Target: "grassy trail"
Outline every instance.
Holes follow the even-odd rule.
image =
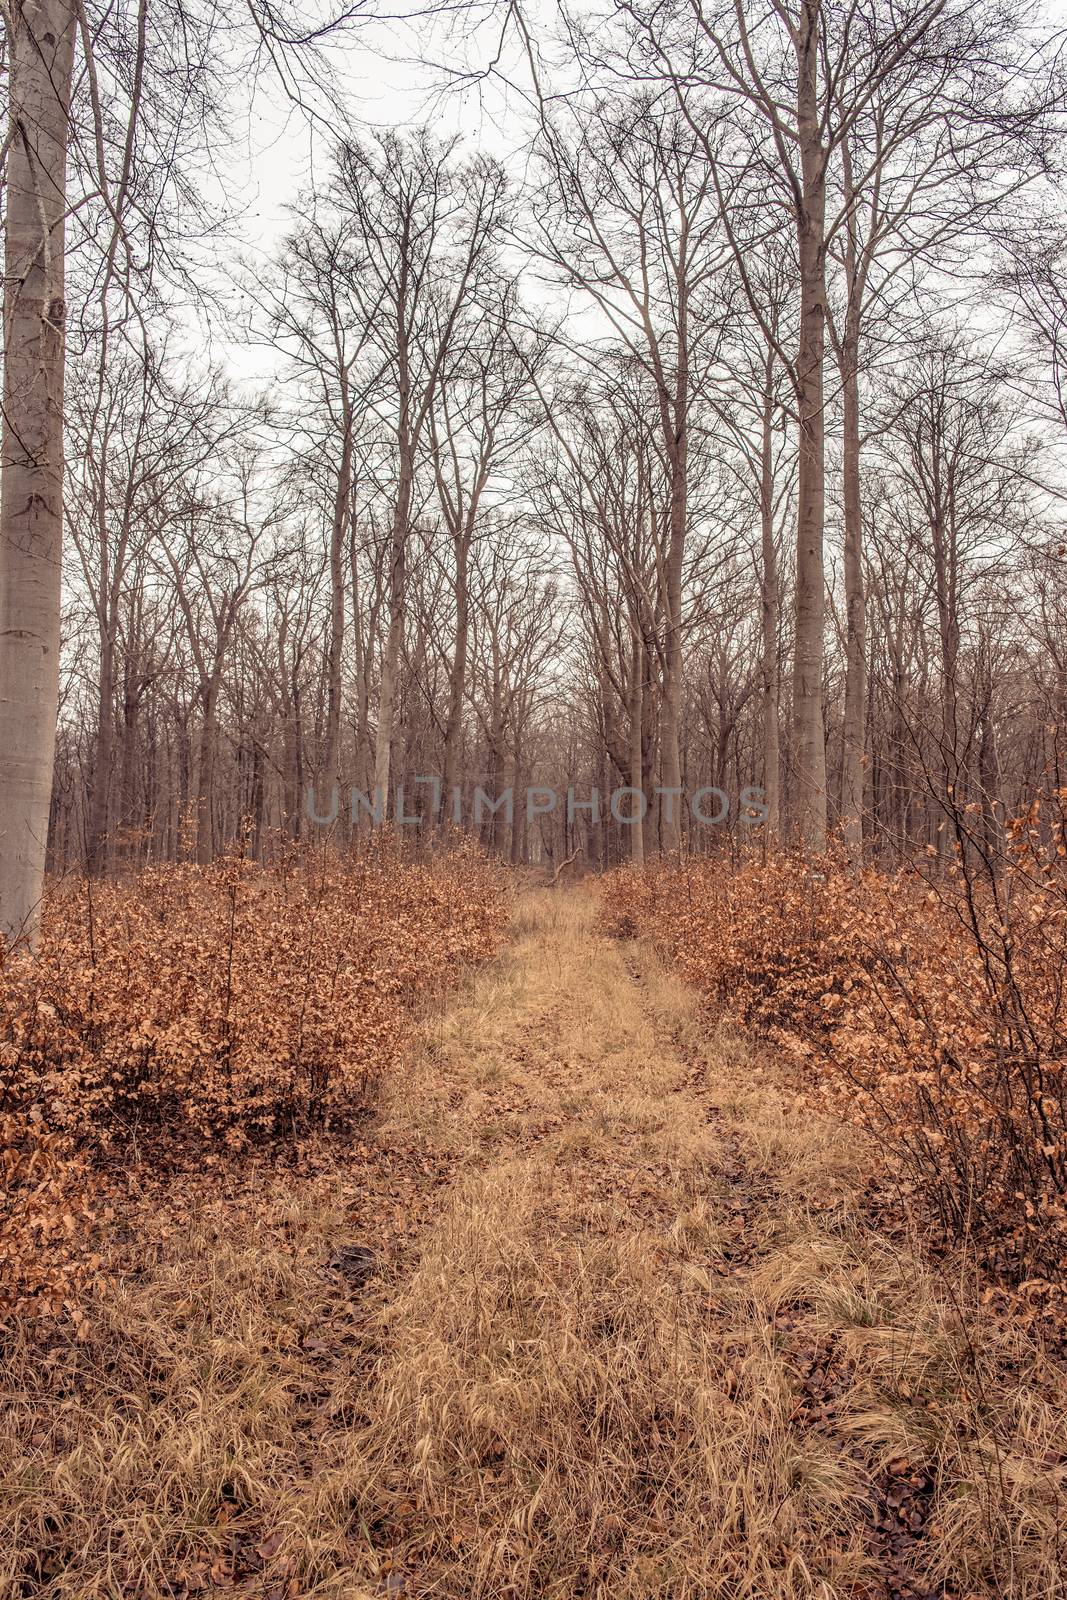
[[[433,1023],[344,1172],[261,1186],[163,1240],[151,1268],[125,1278],[95,1345],[57,1360],[81,1362],[57,1407],[8,1419],[15,1551],[1,1595],[105,1595],[392,1596],[662,1600],[908,1600],[931,1595],[1056,1597],[1062,1585],[1062,1421],[1026,1373],[1027,1352],[957,1312],[965,1291],[935,1276],[874,1224],[853,1139],[802,1110],[750,1046],[712,1030],[690,994],[642,948],[608,941],[598,932],[595,894],[581,889],[525,895],[509,948]],[[53,1562],[27,1582],[27,1553]],[[990,1387],[1010,1355],[1016,1379]],[[48,1441],[29,1457],[30,1422]]]

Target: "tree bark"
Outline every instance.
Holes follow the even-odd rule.
[[[773,467],[772,444],[773,386],[773,355],[768,353],[763,400],[761,448],[760,502],[762,570],[761,575],[761,667],[763,769],[765,803],[767,807],[766,836],[769,843],[777,842],[780,832],[779,660],[778,655],[779,595],[778,564],[773,522]]]
[[[58,708],[63,494],[63,413],[65,338],[64,272],[67,146],[76,18],[71,0],[17,0],[11,9],[9,135],[5,262],[3,420],[0,441],[0,787],[0,936],[35,938],[43,889]]]
[[[793,682],[796,832],[803,849],[816,853],[825,849],[827,820],[825,739],[823,713],[824,616],[825,426],[824,414],[826,157],[820,129],[817,72],[821,25],[821,0],[804,0],[796,38],[798,81],[797,109],[803,189],[797,220],[801,281],[800,331],[797,366],[799,441],[798,519],[795,611],[796,631]]]
[[[846,664],[843,727],[842,778],[842,836],[850,861],[858,866],[862,858],[866,739],[866,608],[862,563],[862,517],[860,475],[860,435],[858,378],[858,318],[849,307],[842,347],[844,566],[846,617]]]
[[[449,699],[444,741],[444,768],[439,820],[444,827],[450,814],[453,788],[458,785],[462,727],[462,718],[469,646],[470,607],[468,588],[468,560],[469,540],[465,526],[460,536],[454,540],[456,623],[453,657],[450,670]]]
[[[380,802],[387,812],[396,696],[404,618],[405,574],[409,490],[406,495],[402,487],[395,510],[390,565],[390,614],[382,662],[378,723],[375,750],[375,803]],[[406,480],[403,467],[401,473],[402,484]]]
[[[218,660],[212,679],[206,687],[203,698],[203,719],[200,733],[196,809],[196,859],[198,864],[207,866],[214,858],[214,777],[217,744],[217,719],[216,714],[222,664]]]
[[[343,399],[343,431],[342,448],[334,500],[329,557],[331,603],[327,669],[327,702],[323,777],[327,786],[340,782],[339,766],[342,662],[344,641],[346,592],[343,567],[346,531],[350,516],[353,422],[346,392]]]
[[[862,560],[862,528],[859,375],[861,316],[864,277],[856,252],[855,202],[850,151],[846,140],[842,150],[846,186],[845,199],[849,212],[846,228],[845,265],[848,295],[839,353],[842,388],[842,455],[844,543],[843,555],[846,615],[846,664],[844,702],[841,800],[843,841],[851,864],[860,866],[863,852],[863,824],[866,760],[866,606]]]
[[[110,851],[109,830],[111,778],[115,744],[115,668],[114,644],[109,631],[105,631],[100,639],[101,655],[99,667],[97,707],[97,724],[90,793],[87,848],[87,869],[92,876],[100,876],[106,873]]]
[[[142,681],[127,660],[124,693],[120,766],[119,815],[122,834],[122,855],[133,862],[141,856],[141,842],[136,836],[138,825],[136,809],[138,744],[144,687]]]
[[[961,765],[960,758],[958,670],[960,628],[957,601],[957,562],[953,535],[946,531],[946,520],[939,506],[935,511],[931,524],[940,651],[941,683],[941,720],[940,741],[944,794],[936,811],[934,825],[939,864],[944,871],[950,859],[952,839],[945,811],[955,811],[964,802],[960,790]]]
[[[665,678],[661,711],[661,770],[664,789],[681,789],[681,706],[683,655],[682,644],[682,583],[688,511],[688,315],[684,286],[680,285],[678,310],[679,328],[672,436],[668,435],[670,462],[670,525],[666,571],[666,627]],[[661,837],[664,850],[676,850],[681,843],[680,797],[676,794],[661,814]]]
[[[411,411],[412,391],[408,318],[408,277],[410,266],[405,242],[401,247],[400,276],[396,313],[398,381],[398,482],[391,529],[389,583],[389,622],[383,655],[374,771],[375,791],[372,802],[383,806],[383,815],[387,812],[397,684],[404,623],[407,545],[414,487],[415,453]]]
[[[630,785],[635,790],[644,792],[643,748],[643,689],[644,655],[639,627],[635,621],[632,652],[632,670],[630,696]],[[630,797],[633,814],[630,824],[631,860],[637,866],[643,865],[645,859],[644,840],[644,822],[640,800],[637,795]],[[604,836],[607,837],[610,810],[604,818]],[[605,794],[603,801],[606,811],[610,802],[610,796]]]

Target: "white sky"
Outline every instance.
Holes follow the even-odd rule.
[[[370,135],[377,129],[429,123],[442,138],[460,133],[468,150],[481,149],[522,171],[522,153],[533,130],[532,108],[522,95],[530,76],[512,31],[501,77],[449,88],[442,62],[484,65],[496,53],[500,13],[491,22],[483,21],[470,38],[460,39],[444,19],[372,21],[352,29],[343,43],[329,46],[354,133]],[[234,376],[261,385],[278,372],[279,357],[261,345],[250,346],[240,332],[248,318],[249,301],[241,286],[241,260],[263,268],[276,256],[283,236],[295,223],[290,209],[305,190],[324,180],[334,136],[343,132],[319,121],[315,126],[285,99],[275,77],[265,73],[253,98],[236,86],[232,143],[224,183],[238,203],[226,241],[220,241],[214,266],[229,312],[213,323],[207,354]],[[533,20],[539,48],[557,54],[550,42],[557,28],[556,0],[528,0],[523,14]],[[1067,25],[1067,0],[1051,0],[1044,10],[1048,23]],[[561,60],[555,80],[561,81],[567,69]],[[503,79],[510,78],[518,87],[509,89]]]
[[[331,54],[348,107],[352,134],[370,136],[377,130],[428,123],[441,138],[460,134],[468,151],[480,150],[506,161],[514,157],[531,131],[529,108],[497,78],[487,82],[448,87],[446,73],[432,61],[458,62],[464,44],[424,19],[420,24],[371,23],[353,33],[342,47],[332,46]],[[219,242],[215,265],[232,320],[238,327],[247,314],[248,302],[240,287],[240,260],[264,267],[277,255],[280,243],[295,221],[290,208],[325,175],[336,130],[322,120],[314,124],[284,97],[275,76],[263,76],[253,97],[236,92],[233,119],[234,139],[223,180],[232,202],[237,202],[226,240]],[[233,339],[225,337],[226,316],[212,328],[209,355],[235,376],[262,381],[277,367],[268,350],[248,347],[236,329]],[[496,33],[484,28],[472,46],[483,61],[492,55]]]

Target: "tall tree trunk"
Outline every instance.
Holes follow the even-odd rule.
[[[373,776],[374,746],[370,728],[371,677],[373,664],[374,615],[367,624],[364,619],[361,602],[358,558],[359,554],[353,515],[350,524],[349,556],[356,693],[356,752],[355,787],[365,795],[371,788]]]
[[[767,809],[766,836],[770,843],[777,842],[780,832],[779,660],[778,656],[779,594],[778,564],[773,522],[773,466],[772,443],[773,389],[773,355],[767,354],[762,420],[760,498],[762,572],[761,577],[761,676],[764,795]]]
[[[687,518],[687,425],[685,413],[687,403],[688,373],[680,356],[676,402],[674,410],[675,432],[671,465],[669,542],[666,566],[666,627],[665,678],[661,708],[660,753],[661,784],[665,790],[680,790],[682,782],[681,754],[682,638],[682,580]],[[676,793],[667,797],[661,810],[661,843],[664,850],[678,849],[681,838],[681,797]],[[680,342],[684,339],[684,323]]]
[[[844,701],[842,771],[842,835],[850,861],[858,866],[862,860],[864,795],[866,766],[866,606],[862,565],[862,516],[860,478],[860,440],[858,370],[859,317],[848,308],[842,350],[844,566],[846,618],[846,667]]]
[[[889,748],[888,764],[892,783],[890,825],[898,852],[902,857],[907,850],[909,825],[908,804],[909,780],[907,746],[907,724],[904,701],[906,678],[899,624],[895,618],[890,640],[892,711],[888,738]]]
[[[823,714],[824,622],[825,421],[824,412],[826,157],[821,138],[817,78],[821,23],[821,0],[804,0],[796,40],[798,64],[797,109],[803,191],[797,219],[801,282],[800,332],[797,367],[799,438],[799,467],[793,699],[796,833],[803,848],[814,853],[825,849],[827,817],[825,736]]]
[[[633,639],[630,696],[630,785],[634,790],[644,791],[643,752],[643,689],[644,655],[640,628],[635,618]],[[630,825],[630,854],[634,865],[643,865],[645,859],[644,842],[644,822],[641,802],[638,796],[632,796],[633,815]],[[608,836],[610,795],[605,794],[603,804],[605,808],[604,837]]]
[[[400,416],[398,427],[399,474],[391,533],[389,587],[389,622],[382,664],[378,723],[375,749],[375,797],[387,812],[392,743],[394,733],[395,705],[404,622],[407,544],[414,482],[414,449],[411,434],[406,324],[401,313],[398,343],[400,366]]]
[[[346,399],[345,404],[343,441],[334,502],[329,555],[331,605],[327,668],[327,703],[323,776],[327,786],[340,782],[339,766],[342,662],[344,639],[346,595],[343,566],[346,530],[350,514],[352,442],[352,423]]]
[[[122,854],[127,860],[138,860],[141,854],[141,842],[136,836],[138,829],[136,806],[139,731],[143,690],[141,681],[133,679],[127,662],[123,702],[123,715],[120,766],[120,793],[119,814],[122,833]]]
[[[465,530],[455,542],[455,562],[456,629],[449,685],[449,699],[444,742],[444,766],[440,813],[442,825],[451,814],[452,792],[459,780],[459,766],[462,730],[462,716],[469,644],[469,602],[467,561],[469,540]]]
[[[258,728],[253,728],[253,737],[251,799],[252,833],[252,859],[258,863],[262,863],[264,854],[263,848],[265,809],[265,794],[263,744]]]
[[[0,936],[35,938],[44,878],[58,708],[63,496],[63,410],[65,339],[64,273],[67,145],[76,20],[72,0],[16,0],[11,7],[8,164],[6,208],[3,417],[0,439],[0,765]]]
[[[403,629],[404,573],[405,555],[403,544],[394,542],[391,569],[391,592],[390,615],[382,662],[378,723],[375,748],[374,803],[381,803],[387,813],[397,685]]]
[[[87,869],[92,876],[102,876],[107,870],[109,852],[109,830],[111,775],[115,745],[114,684],[114,642],[106,633],[102,638],[98,682],[97,724],[92,772],[87,835]]]
[[[521,857],[521,829],[520,820],[525,808],[521,800],[523,766],[521,753],[522,739],[521,726],[516,726],[514,740],[514,750],[512,766],[513,807],[510,828],[510,862],[514,867],[519,864]]]
[[[217,741],[216,710],[219,684],[218,674],[205,693],[203,718],[199,744],[196,814],[196,862],[201,865],[209,864],[214,856],[214,828],[213,823],[214,777]]]
[[[306,798],[301,792],[298,769],[297,745],[299,737],[297,708],[290,699],[284,706],[281,722],[282,757],[281,762],[282,819],[284,828],[292,839],[300,838],[301,808]]]
[[[944,793],[935,812],[935,835],[940,867],[945,870],[950,859],[953,837],[946,815],[962,807],[959,717],[958,665],[960,630],[957,602],[956,556],[953,536],[946,531],[946,520],[939,507],[933,518],[931,528],[934,563],[941,673],[940,690],[941,715],[940,748]]]
[[[864,797],[866,766],[866,609],[862,561],[862,506],[861,502],[859,373],[861,314],[865,275],[857,258],[855,205],[850,148],[846,139],[842,151],[846,187],[845,200],[849,210],[846,226],[845,265],[848,297],[839,352],[843,415],[842,465],[844,537],[843,555],[846,616],[846,650],[841,793],[843,842],[854,867],[862,862]]]
[[[976,690],[980,698],[978,725],[979,738],[978,757],[978,782],[982,815],[983,848],[990,861],[998,864],[1002,853],[1003,837],[996,808],[1004,793],[997,742],[995,717],[993,711],[993,676],[990,664],[986,659],[977,677]]]

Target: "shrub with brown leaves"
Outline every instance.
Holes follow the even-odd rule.
[[[979,849],[961,824],[955,863],[946,878],[928,878],[922,870],[851,873],[830,858],[814,865],[789,854],[750,859],[737,870],[713,861],[678,862],[616,873],[605,883],[606,917],[613,932],[649,936],[723,1014],[777,1042],[798,1060],[813,1094],[869,1129],[910,1180],[949,1234],[974,1241],[987,1267],[1004,1283],[1015,1285],[1032,1313],[1063,1319],[1066,1294],[1062,1266],[1067,1240],[1067,889],[1064,835],[1066,790],[1056,792],[1008,827],[1006,845],[997,857]]]
[[[0,966],[0,1157],[7,1181],[0,1209],[0,1307],[30,1301],[51,1309],[64,1295],[83,1188],[80,1161],[118,1151],[159,1161],[174,1147],[219,1142],[234,1151],[315,1125],[335,1126],[361,1108],[372,1080],[397,1060],[421,1003],[439,993],[464,965],[489,957],[500,939],[506,910],[502,879],[477,854],[460,851],[427,865],[404,863],[385,846],[358,857],[289,858],[267,871],[235,856],[208,867],[166,866],[126,883],[63,882],[48,895],[37,953],[9,952]]]
[[[86,1259],[84,1231],[90,1216],[84,1180],[84,1161],[74,1153],[69,1139],[45,1129],[29,1117],[0,1112],[0,1315],[22,1306],[57,1315],[68,1302],[78,1281],[94,1263]]]

